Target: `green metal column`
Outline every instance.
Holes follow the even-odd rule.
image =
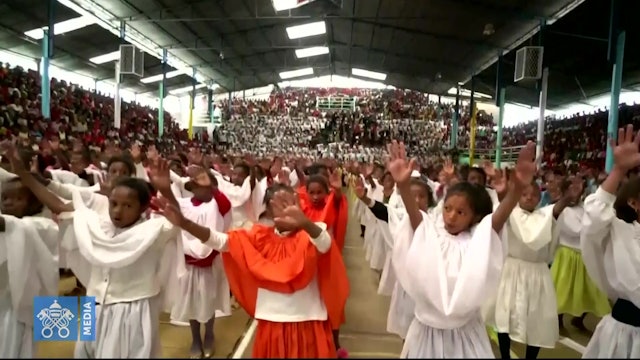
[[[611,94],[609,110],[608,125],[608,139],[617,140],[619,105],[620,94],[622,83],[622,76],[626,33],[619,26],[620,4],[618,0],[613,0],[611,4],[610,32],[609,41],[609,59],[613,64],[611,88]],[[610,141],[607,141],[605,171],[610,172],[614,165],[613,150]]]
[[[502,72],[503,66],[503,57],[502,53],[498,53],[498,58],[496,64],[496,78],[495,93],[496,105],[499,109],[499,113],[498,118],[496,139],[495,150],[496,148],[495,165],[497,169],[501,168],[502,154],[502,133],[503,131],[502,126],[504,114],[505,94],[505,88],[504,88]]]
[[[502,155],[503,124],[504,110],[506,90],[503,86],[499,90],[498,102],[499,112],[497,127],[496,146],[495,164],[496,168],[501,169]]]

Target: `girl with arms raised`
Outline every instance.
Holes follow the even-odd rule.
[[[339,250],[325,229],[326,225],[322,223],[313,223],[301,210],[292,189],[284,185],[277,184],[269,188],[265,196],[268,216],[273,219],[275,226],[256,224],[250,229],[236,229],[224,234],[199,225],[186,219],[175,206],[165,202],[159,205],[167,219],[191,233],[205,244],[222,253],[226,273],[232,291],[239,304],[253,317],[257,318],[258,324],[252,357],[257,358],[335,358],[336,354],[331,329],[339,321],[348,293],[346,273]]]
[[[481,315],[481,307],[488,299],[487,295],[495,291],[499,281],[503,258],[502,244],[499,235],[512,210],[517,205],[521,189],[532,181],[536,168],[534,161],[535,145],[530,142],[521,150],[507,194],[493,214],[491,200],[484,187],[463,182],[452,186],[447,191],[441,211],[425,213],[420,210],[412,195],[410,184],[412,165],[407,159],[404,144],[394,142],[388,147],[391,158],[388,168],[395,180],[407,212],[398,225],[392,261],[398,280],[403,288],[415,302],[415,318],[408,331],[401,357],[406,358],[489,358],[494,356]]]
[[[628,125],[626,129],[622,128],[618,131],[618,145],[612,144],[614,155],[614,166],[606,179],[594,194],[587,197],[585,201],[580,243],[584,263],[591,278],[609,297],[615,301],[611,314],[601,319],[584,353],[582,358],[640,358],[640,241],[640,178],[635,178],[621,184],[628,171],[640,166],[640,132],[633,136],[633,125]]]

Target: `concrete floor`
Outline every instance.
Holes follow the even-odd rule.
[[[366,261],[361,238],[348,239],[344,251],[344,258],[347,268],[351,286],[351,294],[347,304],[346,313],[347,321],[341,329],[341,345],[349,351],[351,358],[398,358],[402,348],[401,338],[386,332],[386,320],[389,303],[389,298],[377,294],[378,273],[370,269]],[[217,337],[216,342],[217,347],[215,357],[220,358],[250,358],[255,326],[250,326],[252,322],[243,310],[236,310],[232,316],[218,320],[215,325]],[[563,337],[554,349],[542,349],[539,358],[580,358],[590,338],[590,333],[584,333],[572,327],[567,317]],[[189,357],[190,333],[188,328],[170,325],[165,314],[161,320],[161,337],[163,348],[163,358]],[[73,356],[73,343],[67,342],[39,343],[38,358],[59,358]],[[512,358],[525,358],[525,346],[512,342]],[[61,280],[61,294],[73,286],[73,279]],[[586,322],[587,328],[593,331],[599,319],[587,317]],[[494,343],[494,353],[499,357],[498,346]]]

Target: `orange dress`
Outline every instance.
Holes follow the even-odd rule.
[[[315,222],[324,222],[341,252],[344,248],[348,217],[348,205],[346,199],[342,194],[338,200],[333,191],[327,196],[324,208],[315,207],[311,202],[304,186],[300,186],[297,191],[299,196],[301,209],[309,219]],[[335,204],[337,200],[340,204]]]
[[[337,358],[331,330],[340,321],[349,292],[349,288],[346,272],[339,249],[333,242],[328,252],[321,254],[304,231],[300,231],[284,236],[277,235],[272,227],[256,223],[250,230],[238,229],[228,233],[228,251],[222,252],[224,266],[231,290],[238,302],[252,318],[255,314],[258,288],[263,288],[271,291],[290,294],[305,288],[316,275],[320,294],[327,310],[328,320],[282,323],[259,320],[254,344],[252,358]]]
[[[348,210],[346,198],[342,194],[341,199],[337,200],[333,191],[327,196],[324,208],[318,208],[314,206],[310,200],[306,191],[306,187],[300,185],[298,192],[301,208],[307,217],[314,222],[324,222],[327,226],[328,230],[341,253],[344,247],[348,217]],[[344,307],[340,313],[339,323],[332,323],[333,330],[338,330],[342,324],[346,323],[346,317]],[[345,278],[345,282],[348,284],[348,279]],[[336,200],[341,203],[336,204]]]

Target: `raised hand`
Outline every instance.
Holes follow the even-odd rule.
[[[274,196],[270,203],[275,214],[274,221],[278,228],[296,230],[302,228],[309,220],[299,206],[294,195],[286,191],[279,191]]]
[[[158,158],[155,163],[152,164],[150,168],[150,173],[149,175],[150,181],[154,188],[160,191],[165,190],[170,190],[171,185],[170,172],[170,168],[168,162],[162,158]]]
[[[530,185],[537,171],[537,167],[535,161],[535,142],[529,141],[525,146],[525,147],[520,150],[516,164],[514,169],[512,178],[514,182],[514,186],[521,188]]]
[[[635,139],[633,133],[633,125],[629,125],[625,128],[620,128],[618,131],[618,142],[617,147],[614,140],[610,139],[611,146],[613,147],[614,163],[616,167],[625,172],[633,168],[640,166],[640,154],[639,150],[640,140],[640,132],[636,133]]]
[[[567,190],[567,195],[571,200],[574,203],[578,201],[582,195],[584,191],[584,179],[580,176],[574,176],[571,180],[571,184],[570,184],[568,189]]]
[[[399,184],[407,183],[410,179],[414,166],[415,160],[407,161],[406,151],[404,143],[399,143],[395,140],[386,147],[390,157],[387,168],[396,183]]]
[[[356,195],[359,199],[363,199],[366,195],[367,194],[367,190],[363,181],[361,177],[357,176],[355,179],[355,182],[354,191]]]
[[[20,156],[18,150],[13,142],[9,141],[4,141],[0,144],[0,148],[4,156],[8,158],[13,172],[17,175],[19,175],[28,171],[25,166],[25,165]]]
[[[492,185],[495,191],[499,194],[503,194],[507,191],[508,185],[506,174],[505,174],[500,170],[496,170],[492,178]]]
[[[104,181],[100,180],[99,182],[99,186],[100,190],[99,189],[98,193],[106,196],[109,196],[111,191],[113,187],[113,183],[109,177],[107,177],[109,176],[105,177]]]
[[[153,162],[154,162],[159,158],[159,154],[155,146],[156,145],[152,145],[150,146],[149,146],[146,154],[147,158],[148,159]]]
[[[182,226],[184,223],[184,217],[180,210],[175,205],[170,203],[167,199],[160,197],[156,197],[152,199],[152,203],[158,210],[154,211],[163,216],[170,222],[176,226]]]
[[[341,190],[342,188],[342,172],[340,169],[336,169],[329,173],[329,184],[333,189],[337,190]]]
[[[495,176],[496,176],[496,170],[492,162],[488,160],[484,160],[482,164],[482,167],[487,177],[492,178]]]
[[[291,184],[289,173],[284,169],[281,169],[278,173],[278,182],[281,184],[288,186],[292,185]]]

